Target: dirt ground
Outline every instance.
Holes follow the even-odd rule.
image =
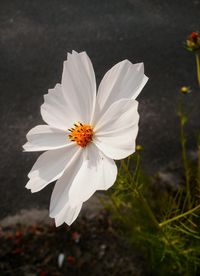
[[[122,237],[117,234],[115,230],[117,226],[112,223],[107,213],[101,211],[95,218],[87,219],[83,216],[79,219],[78,223],[74,223],[71,227],[64,225],[58,228],[51,223],[35,223],[31,225],[19,224],[1,227],[0,236],[0,275],[32,276],[37,275],[42,276],[81,275],[90,275],[94,276],[107,275],[125,275],[142,276],[147,275],[144,271],[144,263],[142,257],[133,252],[135,251],[130,249]]]

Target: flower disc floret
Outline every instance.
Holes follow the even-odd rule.
[[[88,143],[90,143],[92,141],[93,133],[93,128],[88,124],[83,124],[79,122],[77,123],[75,123],[73,127],[68,130],[72,133],[68,135],[68,138],[72,141],[76,142],[77,144],[78,145],[82,147],[86,147]]]

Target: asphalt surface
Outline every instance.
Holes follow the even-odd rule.
[[[138,142],[144,146],[143,161],[145,168],[152,173],[164,166],[170,161],[178,157],[180,150],[178,139],[178,123],[176,111],[180,85],[189,85],[194,89],[192,93],[183,99],[190,116],[190,123],[188,127],[189,145],[190,149],[195,149],[194,135],[200,127],[199,115],[200,91],[197,86],[196,81],[194,56],[184,49],[183,42],[189,32],[200,29],[200,1],[192,1],[184,0],[180,1],[136,0],[89,0],[78,0],[74,1],[64,0],[55,1],[51,0],[34,1],[26,0],[7,1],[1,0],[0,5],[0,150],[1,154],[0,165],[0,218],[13,214],[22,209],[34,207],[48,207],[50,195],[53,185],[51,185],[39,193],[32,194],[24,188],[27,181],[27,175],[39,153],[22,153],[22,146],[25,142],[25,135],[29,129],[42,122],[40,115],[40,106],[43,101],[43,95],[61,79],[62,65],[68,51],[75,50],[80,51],[85,50],[91,58],[94,66],[98,83],[106,71],[117,62],[126,58],[135,63],[144,61],[146,74],[151,78],[138,99],[140,103],[139,109],[141,116]]]

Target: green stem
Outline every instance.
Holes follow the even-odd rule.
[[[154,226],[155,226],[155,228],[159,230],[160,228],[159,224],[151,208],[146,199],[143,195],[139,189],[136,192],[140,200],[143,204],[144,207],[152,221]]]
[[[137,186],[137,181],[140,164],[140,156],[139,154],[137,155],[136,166],[135,171],[133,176],[131,175],[127,166],[124,160],[121,160],[121,165],[124,170],[126,173],[129,179],[129,184],[131,188],[134,183],[134,185],[133,192],[137,195],[139,199],[147,213],[151,221],[155,228],[156,229],[161,232],[163,236],[171,247],[178,253],[178,251],[174,245],[171,242],[166,235],[163,229],[161,229],[161,227],[150,206],[148,202],[141,192],[139,188]],[[134,182],[136,179],[136,185]]]
[[[199,134],[198,143],[198,156],[197,171],[197,181],[198,193],[200,193],[200,136]]]
[[[135,182],[136,183],[135,186],[137,186],[138,178],[139,170],[140,166],[141,158],[139,153],[135,153],[137,154],[136,157],[136,166],[132,181],[134,183]]]
[[[174,249],[177,254],[178,252],[178,251],[175,245],[173,245],[165,233],[164,229],[161,229],[160,225],[154,213],[145,197],[143,195],[139,188],[138,190],[137,184],[138,172],[139,172],[140,164],[141,158],[140,160],[140,156],[138,153],[136,163],[136,167],[133,179],[136,181],[135,187],[135,191],[137,195],[140,200],[140,201],[145,209],[155,228],[156,229],[161,233],[169,245]]]
[[[176,220],[180,220],[179,219],[184,217],[193,213],[199,209],[200,209],[200,204],[195,207],[189,210],[188,211],[176,216],[171,218],[171,219],[166,220],[160,223],[159,222],[159,227],[161,227],[161,228],[166,225]]]
[[[197,73],[197,77],[199,88],[200,86],[200,60],[198,51],[196,51],[195,53],[196,61]]]
[[[122,221],[126,222],[126,218],[122,213],[120,209],[116,203],[114,198],[113,198],[111,194],[109,197],[115,209],[119,216],[122,220]]]
[[[139,199],[152,221],[152,222],[156,229],[159,229],[159,224],[151,208],[146,199],[141,192],[140,189],[139,190],[136,184],[135,186],[134,180],[136,179],[137,173],[139,169],[140,161],[140,156],[138,156],[137,159],[136,164],[136,168],[135,173],[133,178],[129,171],[124,160],[121,160],[121,164],[123,168],[127,174],[129,178],[129,185],[131,188],[133,183],[134,185],[134,187],[133,192],[136,193]]]
[[[185,174],[186,188],[186,196],[185,201],[186,203],[188,199],[188,206],[190,207],[191,200],[190,183],[190,171],[188,163],[187,155],[186,150],[186,139],[185,135],[184,130],[185,119],[183,114],[181,110],[180,115],[180,138],[182,150],[182,157],[184,169]]]

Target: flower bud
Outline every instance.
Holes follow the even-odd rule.
[[[136,150],[137,152],[141,152],[143,149],[144,148],[140,145],[136,145]]]
[[[200,34],[197,32],[193,32],[189,35],[188,36],[186,42],[186,46],[189,51],[195,51],[200,49]]]
[[[182,86],[180,89],[180,93],[185,94],[191,93],[191,88],[188,86]]]

